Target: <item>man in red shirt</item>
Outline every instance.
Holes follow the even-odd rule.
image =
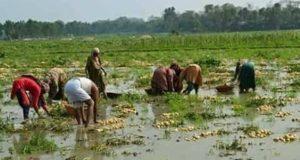
[[[49,91],[49,85],[45,83],[39,83],[39,82],[35,77],[31,76],[24,75],[14,81],[13,84],[11,92],[11,99],[14,99],[15,95],[17,98],[19,103],[23,110],[23,116],[25,120],[29,118],[28,116],[31,105],[35,110],[35,111],[39,116],[39,107],[41,106],[45,111],[49,116],[49,113],[47,105],[47,104],[43,96],[43,94]]]

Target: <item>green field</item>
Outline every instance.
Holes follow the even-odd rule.
[[[297,152],[294,148],[299,148],[299,140],[283,143],[272,142],[278,137],[288,133],[300,135],[298,120],[300,116],[299,108],[300,68],[300,31],[289,31],[190,34],[174,35],[161,34],[157,35],[113,35],[55,39],[0,41],[0,119],[0,151],[4,153],[4,157],[13,159],[20,158],[27,159],[32,156],[47,159],[51,158],[58,159],[74,158],[79,159],[132,159],[138,155],[137,159],[181,159],[188,155],[192,159],[221,159],[225,158],[260,159],[297,159]],[[61,67],[67,72],[69,77],[76,76],[84,76],[84,64],[93,47],[98,47],[102,52],[103,65],[109,74],[105,79],[109,90],[123,93],[124,96],[114,100],[100,100],[100,119],[104,121],[112,117],[120,117],[124,123],[124,127],[112,126],[105,128],[100,125],[93,125],[88,129],[77,126],[74,120],[70,118],[64,119],[64,111],[60,105],[51,106],[57,114],[55,118],[32,120],[33,123],[18,130],[11,123],[19,124],[22,119],[21,110],[18,106],[16,100],[10,102],[8,98],[9,89],[13,80],[24,73],[31,73],[40,78],[52,67]],[[202,67],[204,80],[204,84],[199,95],[193,95],[169,94],[158,97],[149,97],[144,93],[144,89],[149,87],[153,69],[161,65],[167,66],[175,60],[183,67],[191,63],[197,63]],[[233,93],[227,94],[216,93],[215,87],[229,81],[233,76],[235,64],[238,59],[248,59],[254,62],[258,88],[256,92],[240,95],[236,86]],[[259,129],[268,129],[273,134],[258,134]],[[122,113],[123,108],[135,111],[127,114]],[[280,117],[283,112],[288,112],[293,115]],[[272,110],[261,112],[267,106],[271,106]],[[37,131],[42,128],[46,132],[46,136]],[[42,151],[33,146],[40,146],[46,150]],[[31,139],[25,138],[33,135],[37,135]],[[186,148],[186,152],[182,152],[182,148]],[[38,141],[45,142],[42,146]],[[24,141],[18,140],[22,136]]]
[[[213,56],[217,58],[238,58],[243,57],[258,60],[270,58],[275,58],[287,60],[295,58],[297,52],[299,47],[300,39],[300,32],[296,31],[277,31],[275,32],[259,32],[225,33],[199,34],[190,34],[174,36],[170,35],[155,35],[141,36],[137,35],[133,36],[130,35],[126,36],[85,37],[70,39],[33,40],[22,41],[0,42],[1,63],[0,67],[5,67],[8,65],[14,67],[52,67],[61,63],[55,64],[57,59],[61,58],[69,63],[79,61],[81,66],[92,47],[99,47],[104,54],[103,59],[107,62],[109,66],[116,66],[120,63],[127,63],[131,60],[162,64],[169,63],[170,59],[175,59],[185,64],[190,63],[191,60],[201,58],[204,56]],[[131,66],[130,63],[125,66]],[[182,54],[187,55],[182,57]],[[46,63],[41,63],[41,61]]]

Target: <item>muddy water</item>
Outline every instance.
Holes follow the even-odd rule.
[[[185,138],[191,138],[194,133],[199,133],[205,129],[201,129],[191,132],[176,132],[173,128],[165,129],[156,129],[152,127],[154,119],[162,113],[166,111],[151,104],[135,104],[138,115],[132,115],[126,119],[126,127],[115,131],[109,134],[104,136],[96,132],[91,132],[81,126],[76,126],[74,120],[74,132],[63,135],[56,135],[52,133],[48,133],[48,138],[54,140],[61,150],[50,154],[26,155],[10,154],[8,149],[16,145],[28,135],[24,134],[12,134],[1,138],[1,157],[11,156],[15,159],[26,159],[34,157],[38,157],[41,159],[63,159],[74,156],[78,159],[170,159],[238,159],[294,159],[298,159],[300,152],[298,153],[299,141],[286,144],[273,142],[273,138],[292,131],[299,135],[300,130],[298,122],[291,122],[292,117],[300,117],[300,105],[289,105],[277,110],[293,112],[293,115],[283,119],[265,115],[255,114],[249,117],[234,117],[222,119],[216,119],[203,124],[211,130],[222,128],[235,132],[225,136],[214,136],[206,138],[202,138],[196,141],[186,141]],[[249,138],[241,140],[246,146],[248,152],[237,152],[225,153],[213,147],[219,141],[230,143],[244,133],[236,130],[237,127],[246,125],[247,124],[256,124],[263,128],[270,129],[273,133],[270,137],[259,139],[253,139]],[[111,156],[104,156],[96,152],[94,152],[89,148],[97,142],[102,142],[104,138],[113,137],[120,137],[133,134],[136,135],[144,136],[145,145],[126,145],[112,148],[117,155]],[[20,108],[15,104],[9,104],[2,107],[2,117],[9,116],[16,124],[17,128],[22,120],[22,113]],[[105,117],[109,118],[111,115],[111,106],[106,106],[106,110]],[[228,114],[232,113],[231,109],[225,106],[221,108],[222,112]],[[216,94],[214,90],[206,90],[206,93]],[[236,90],[232,95],[219,95],[222,96],[235,96],[238,94]],[[127,155],[121,155],[124,151],[135,154]],[[169,130],[171,134],[166,134],[165,130]],[[95,125],[90,128],[98,128]],[[6,101],[5,97],[2,101]],[[205,94],[203,91],[201,94]]]
[[[147,160],[160,159],[164,160],[168,159],[173,160],[192,159],[190,160],[207,159],[217,160],[220,159],[266,159],[279,160],[286,159],[293,160],[299,159],[300,154],[299,149],[300,144],[299,140],[287,144],[278,142],[278,143],[273,142],[273,138],[280,136],[286,133],[293,132],[300,137],[300,123],[291,121],[292,118],[300,118],[300,104],[294,104],[276,108],[276,111],[288,111],[293,114],[284,119],[275,117],[272,115],[261,115],[254,109],[249,111],[248,115],[237,117],[233,117],[221,118],[207,121],[200,125],[196,125],[199,129],[189,132],[176,131],[175,128],[157,129],[152,127],[153,121],[163,113],[168,111],[167,107],[161,107],[151,103],[139,103],[134,105],[139,114],[132,114],[125,119],[125,128],[112,131],[105,134],[95,131],[100,125],[91,125],[88,129],[77,125],[73,119],[72,123],[74,124],[74,131],[63,135],[60,134],[48,133],[47,137],[55,141],[59,148],[59,150],[53,153],[47,154],[22,155],[14,152],[11,154],[8,148],[14,148],[23,140],[35,133],[19,133],[1,136],[0,146],[0,152],[1,158],[10,156],[14,159],[28,159],[32,158],[47,159],[65,159],[71,157],[76,157],[76,159],[95,159],[99,160],[128,159],[140,159]],[[240,139],[239,137],[244,134],[236,128],[249,124],[254,124],[274,132],[271,136],[265,138],[257,139],[251,138],[241,139],[241,143],[247,148],[246,152],[231,151],[227,152],[213,147],[219,142],[231,143],[235,139]],[[112,147],[115,155],[111,156],[106,156],[94,151],[90,149],[94,144],[104,142],[107,138],[128,136],[129,135],[138,135],[144,137],[145,145],[124,145]],[[22,127],[22,112],[16,102],[10,103],[8,98],[7,89],[4,89],[3,96],[0,102],[1,106],[1,118],[9,118],[14,122],[16,127]],[[248,98],[250,94],[239,95],[237,86],[231,94],[220,94],[212,87],[203,87],[200,91],[199,96],[215,95],[225,97],[238,97],[242,100]],[[209,131],[222,128],[233,133],[221,136],[211,136],[194,141],[186,141],[185,138],[191,138],[193,134],[205,131]],[[134,92],[144,94],[141,90],[132,90],[134,80],[116,85],[108,85],[108,91]],[[108,104],[100,108],[105,108],[101,114],[102,119],[109,118],[113,116],[112,106]],[[258,95],[282,96],[285,93],[275,93],[258,87],[256,93]],[[216,112],[220,112],[224,114],[234,114],[230,106],[219,106]],[[286,73],[279,72],[279,78],[284,77]],[[279,81],[275,79],[271,85],[278,85]],[[128,155],[123,155],[124,152],[133,153]],[[29,115],[33,116],[33,109]]]

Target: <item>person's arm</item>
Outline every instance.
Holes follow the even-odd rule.
[[[240,83],[241,78],[241,75],[244,75],[244,69],[245,71],[244,66],[241,66],[239,70],[239,73],[237,77],[237,78]]]
[[[104,73],[106,77],[107,73],[101,65],[101,69]]]
[[[179,76],[175,75],[177,76],[174,76],[174,81],[173,82],[175,86],[175,92],[180,93],[182,89],[183,88],[181,82],[180,84]]]
[[[13,87],[11,90],[10,96],[11,100],[15,98],[16,94],[16,90],[14,86]]]
[[[238,77],[240,73],[240,69],[241,69],[240,63],[237,63],[235,71],[234,78],[233,77],[232,81],[235,81]]]
[[[89,78],[89,72],[88,71],[89,65],[90,61],[89,63],[90,59],[90,57],[88,57],[86,63],[85,69],[86,77]]]
[[[33,92],[35,93],[31,93],[32,97],[32,106],[37,114],[40,116],[39,109],[39,103],[40,95],[41,91],[38,89],[37,89]]]
[[[40,100],[39,98],[40,104],[43,109],[47,114],[48,115],[50,115],[48,108],[47,103],[43,95],[40,95]]]
[[[184,68],[183,72],[182,70],[179,76],[179,83],[182,88],[183,86],[183,81],[185,77],[186,70]]]
[[[17,90],[17,86],[16,88],[17,84],[16,83],[18,82],[14,81],[13,84],[10,95],[10,98],[13,99],[15,98]]]
[[[53,99],[55,97],[59,90],[58,85],[59,85],[57,80],[53,79],[51,79],[51,81],[49,85],[49,89],[50,87],[49,92],[48,94],[50,99]]]
[[[255,75],[255,71],[253,67],[252,75],[253,81],[254,85],[253,83],[254,87],[253,85],[253,90],[257,89],[256,88],[256,84]]]

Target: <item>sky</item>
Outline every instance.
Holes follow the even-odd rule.
[[[278,1],[276,0],[206,0],[0,0],[0,24],[7,20],[18,21],[31,19],[41,21],[48,21],[52,22],[57,20],[61,20],[65,22],[75,21],[92,22],[99,20],[105,20],[109,19],[112,20],[122,16],[131,17],[142,18],[145,20],[151,16],[161,16],[165,8],[174,6],[177,12],[182,13],[187,10],[199,11],[203,11],[206,4],[221,5],[225,3],[231,3],[237,6],[247,6],[247,4],[251,4],[254,8],[266,6]]]

